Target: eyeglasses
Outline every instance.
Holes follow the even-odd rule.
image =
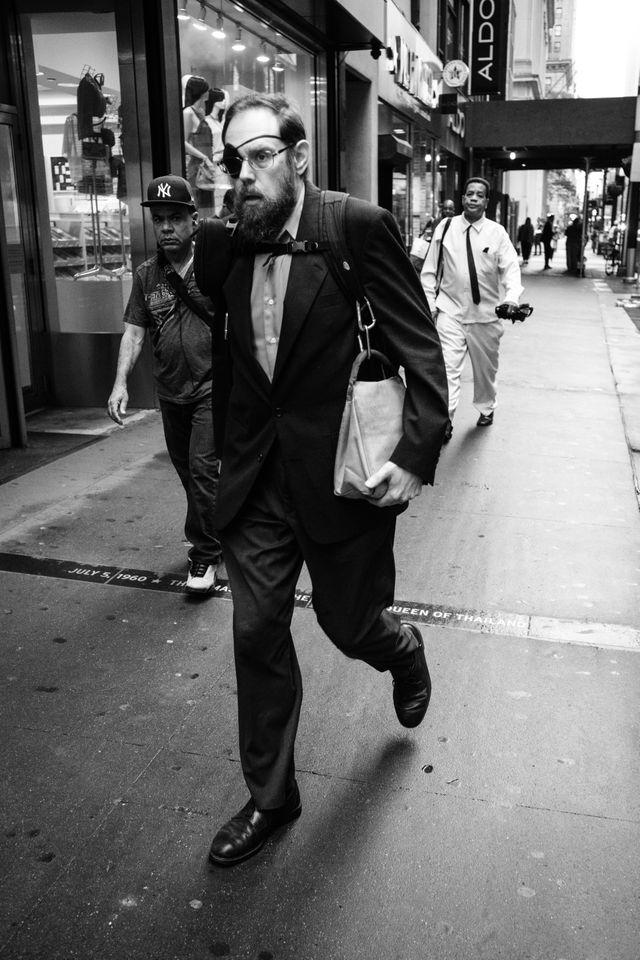
[[[289,144],[278,150],[273,150],[266,148],[257,148],[250,150],[243,156],[234,148],[225,147],[222,160],[218,162],[218,166],[233,179],[238,179],[245,159],[253,170],[264,170],[270,168],[278,155],[295,146],[295,144]]]

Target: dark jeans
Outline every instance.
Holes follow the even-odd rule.
[[[183,404],[160,401],[167,450],[185,490],[187,498],[187,511],[185,525],[185,537],[193,544],[188,556],[191,561],[217,565],[221,558],[221,548],[212,520],[216,500],[219,474],[219,464],[214,445],[211,395],[193,403]]]
[[[545,266],[550,266],[554,253],[554,249],[551,243],[544,242],[544,248]]]
[[[296,515],[278,455],[272,452],[249,498],[238,517],[221,535],[234,606],[233,623],[238,702],[240,755],[245,779],[258,808],[271,809],[282,805],[295,779],[294,747],[302,698],[302,681],[290,628],[294,607],[294,591],[304,561],[312,582],[314,611],[320,626],[345,656],[362,660],[382,672],[401,663],[416,643],[387,607],[393,602],[395,579],[393,548],[396,516],[382,509],[369,530],[338,543],[319,544],[309,538]]]

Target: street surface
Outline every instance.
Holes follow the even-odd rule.
[[[306,689],[296,755],[304,814],[270,841],[261,855],[232,870],[210,870],[206,858],[212,834],[247,800],[237,750],[230,597],[225,584],[204,601],[186,598],[183,493],[164,449],[159,413],[142,414],[124,430],[110,429],[94,444],[0,486],[0,619],[3,810],[0,957],[57,960],[199,960],[218,956],[246,960],[640,960],[640,697],[640,333],[624,309],[614,306],[622,285],[604,283],[601,258],[590,259],[584,280],[564,275],[559,249],[552,271],[542,274],[539,256],[522,273],[533,316],[505,330],[495,425],[477,430],[468,368],[452,441],[444,448],[434,487],[413,502],[398,524],[396,610],[421,626],[433,681],[433,701],[423,724],[413,732],[399,727],[393,710],[390,679],[334,651],[316,624],[303,571],[293,626]]]

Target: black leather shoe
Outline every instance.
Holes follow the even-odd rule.
[[[271,810],[258,810],[252,797],[239,813],[230,819],[218,832],[213,839],[209,854],[209,861],[218,866],[232,866],[245,860],[259,852],[270,835],[278,828],[298,818],[301,813],[301,802],[297,783],[291,795],[283,807]]]
[[[393,697],[394,705],[399,722],[404,726],[410,728],[418,726],[422,721],[428,708],[431,692],[431,682],[424,652],[422,636],[418,630],[413,624],[403,623],[403,627],[414,635],[418,643],[418,647],[407,656],[405,665],[391,669],[393,680]]]
[[[485,427],[486,426],[492,425],[494,417],[493,410],[490,414],[484,415],[486,414],[481,414],[477,422],[477,426]]]

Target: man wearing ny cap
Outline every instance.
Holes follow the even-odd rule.
[[[185,535],[190,544],[187,592],[205,595],[213,589],[221,556],[221,547],[213,523],[219,472],[213,434],[212,414],[211,326],[214,316],[213,304],[197,288],[193,274],[193,239],[198,217],[190,185],[181,177],[168,175],[151,180],[143,206],[149,209],[159,251],[138,268],[124,316],[125,330],[121,342],[115,381],[108,403],[109,416],[123,427],[128,403],[127,380],[139,357],[148,331],[152,342],[155,379],[168,453],[186,491],[187,507]]]
[[[452,422],[459,401],[461,375],[468,352],[471,360],[474,386],[473,403],[480,415],[477,421],[478,427],[487,427],[493,424],[500,341],[503,334],[503,321],[496,316],[495,309],[501,302],[516,307],[523,291],[517,253],[505,229],[484,215],[489,201],[489,183],[484,178],[472,177],[465,183],[462,199],[463,214],[441,222],[436,229],[421,273],[421,281],[439,332],[447,372],[450,422],[444,442],[449,442],[453,431]]]

